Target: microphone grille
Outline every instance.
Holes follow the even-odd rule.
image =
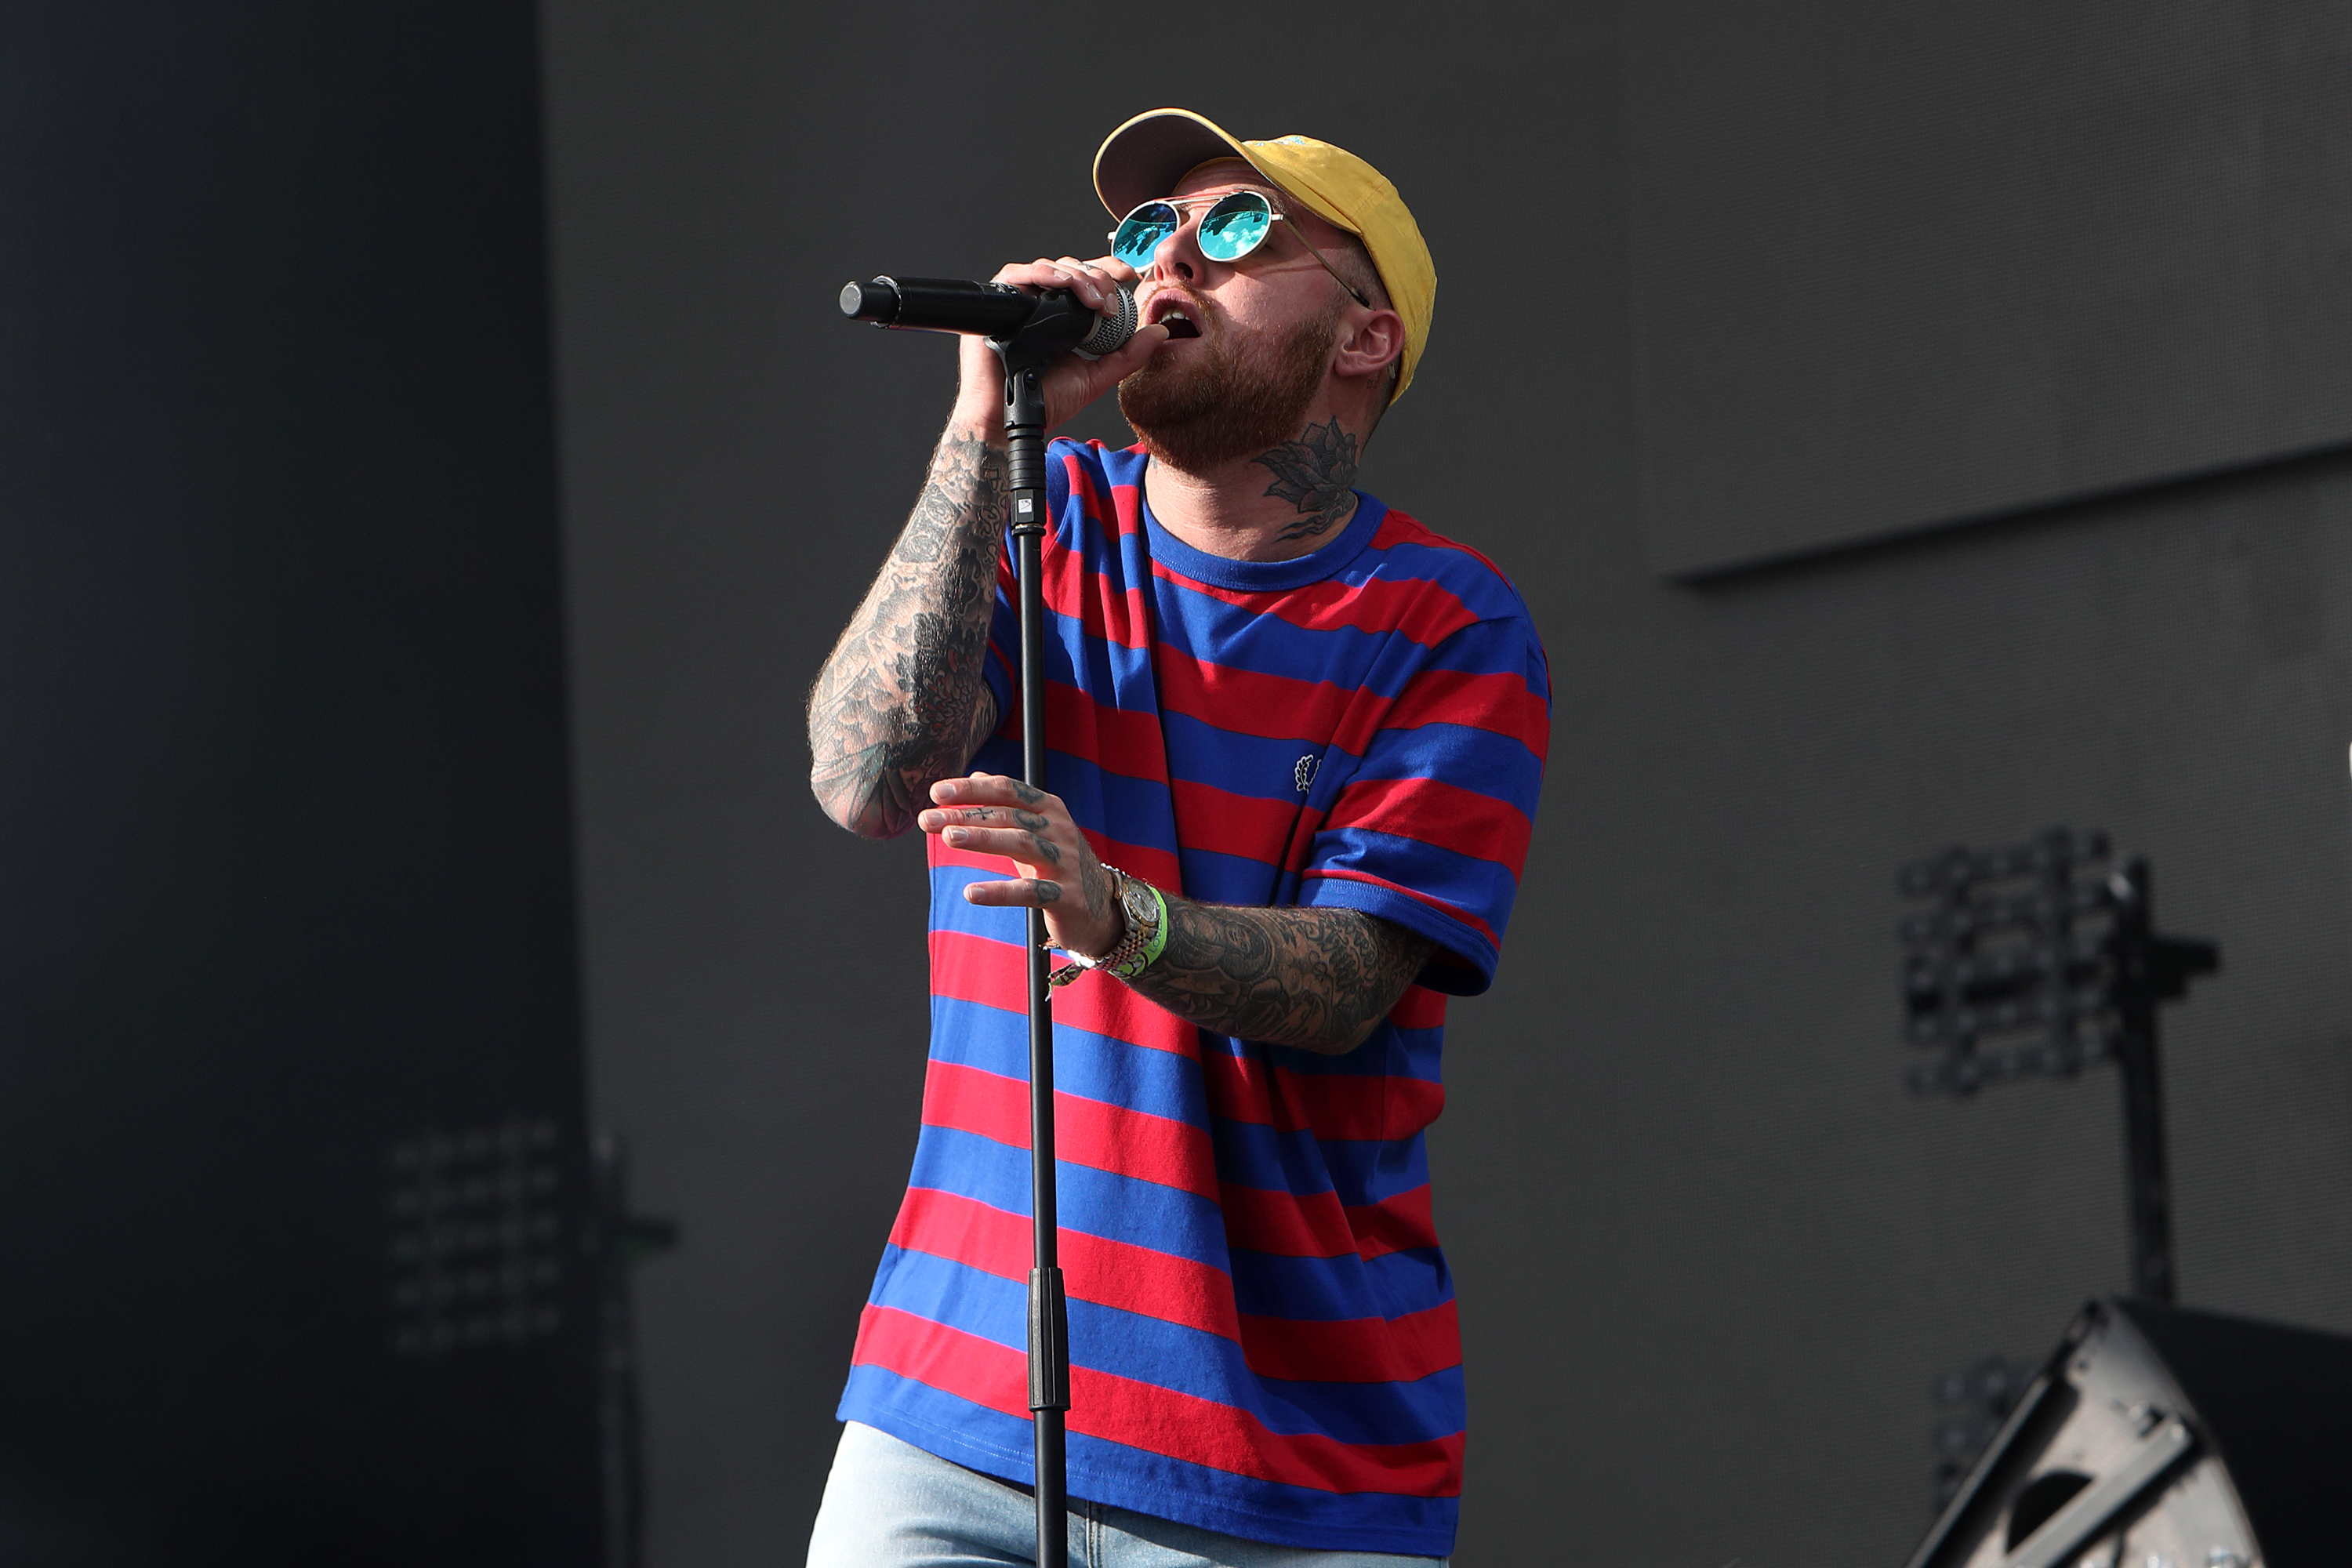
[[[1084,359],[1093,360],[1116,351],[1132,337],[1138,326],[1138,307],[1134,293],[1125,284],[1117,284],[1118,302],[1116,312],[1099,314],[1093,331],[1071,351]]]

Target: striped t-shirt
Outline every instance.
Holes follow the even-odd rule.
[[[1439,953],[1366,1044],[1339,1058],[1207,1034],[1097,973],[1055,994],[1057,1174],[1073,1368],[1067,1466],[1071,1495],[1255,1540],[1316,1549],[1444,1555],[1453,1548],[1463,1458],[1465,1398],[1452,1280],[1433,1229],[1423,1131],[1444,1105],[1439,1067],[1446,994],[1475,994],[1489,984],[1528,842],[1549,732],[1549,674],[1524,604],[1490,563],[1365,495],[1343,533],[1297,561],[1244,563],[1194,551],[1161,528],[1143,506],[1144,454],[1057,440],[1048,450],[1054,531],[1045,543],[1050,778],[1102,858],[1167,890],[1221,904],[1347,907],[1397,921],[1436,941]],[[1012,875],[1006,860],[952,850],[929,839],[932,1040],[914,1172],[865,1311],[840,1413],[974,1469],[1026,1483],[1033,1479],[1024,1363],[1029,1226],[1024,912],[966,904],[963,886]],[[988,676],[1005,720],[974,769],[1019,774],[1014,584],[1003,568]]]

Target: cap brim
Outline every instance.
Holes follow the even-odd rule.
[[[1123,216],[1142,203],[1168,195],[1185,174],[1202,163],[1222,158],[1237,158],[1265,174],[1239,141],[1201,115],[1179,109],[1159,109],[1132,118],[1111,132],[1098,150],[1094,165],[1094,184],[1108,211],[1115,217]]]

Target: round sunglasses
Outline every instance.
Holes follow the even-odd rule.
[[[1139,272],[1150,267],[1160,246],[1184,225],[1184,208],[1207,205],[1198,228],[1197,243],[1202,254],[1218,262],[1235,262],[1257,249],[1271,232],[1274,224],[1286,219],[1261,192],[1241,191],[1218,198],[1167,198],[1145,202],[1129,212],[1108,237],[1114,257]],[[1371,309],[1369,300],[1347,280],[1294,224],[1300,241],[1341,287],[1360,304]]]

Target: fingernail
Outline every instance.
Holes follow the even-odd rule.
[[[943,835],[945,841],[951,844],[961,844],[968,841],[969,835],[967,830],[961,828],[949,828]]]

